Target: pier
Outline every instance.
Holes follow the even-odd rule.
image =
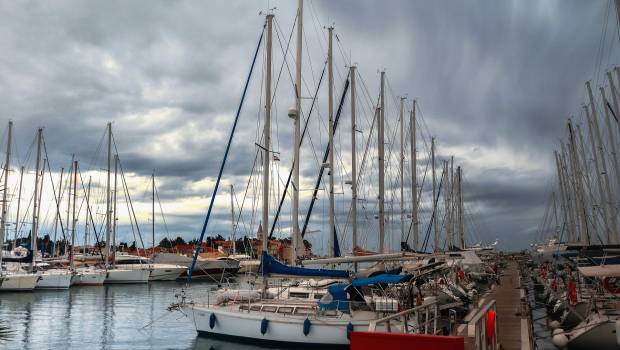
[[[506,269],[502,272],[499,285],[494,286],[491,292],[479,301],[479,307],[471,312],[465,319],[466,323],[459,328],[458,334],[465,337],[465,349],[471,350],[476,349],[505,349],[509,350],[526,349],[532,349],[531,328],[524,290],[521,289],[518,265],[516,261],[510,260]],[[495,317],[494,324],[495,334],[491,339],[490,345],[486,334],[487,330],[485,326],[490,312],[494,313]]]

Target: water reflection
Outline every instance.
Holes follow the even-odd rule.
[[[264,348],[251,344],[236,343],[231,341],[198,337],[194,327],[190,320],[180,312],[170,312],[165,309],[169,304],[175,301],[174,295],[183,285],[173,282],[156,282],[142,285],[116,285],[75,287],[62,291],[43,291],[0,294],[0,349],[103,349],[107,350],[126,349],[150,349],[255,350]],[[192,285],[194,290],[209,290],[217,286],[205,283]],[[271,349],[288,350],[289,348],[280,347]]]

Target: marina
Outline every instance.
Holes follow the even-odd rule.
[[[464,4],[403,2],[384,6],[368,1],[352,6],[318,0],[249,4],[150,3],[56,4],[30,11],[8,3],[0,5],[10,23],[0,27],[0,47],[8,46],[7,62],[0,60],[0,88],[11,85],[0,98],[0,165],[0,349],[273,349],[560,350],[620,349],[620,66],[620,0],[536,4],[479,2],[480,15]],[[47,42],[66,54],[32,68],[20,66],[46,55],[13,58]],[[594,72],[575,51],[594,52],[591,42],[598,42]],[[586,23],[578,36],[558,23],[575,21],[576,15]],[[29,31],[31,23],[36,33],[23,42],[10,32]],[[62,69],[56,76],[43,70]],[[589,27],[602,25],[601,34]],[[38,20],[49,11],[49,21]]]

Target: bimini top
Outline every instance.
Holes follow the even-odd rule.
[[[383,284],[394,284],[403,282],[408,280],[413,276],[406,275],[382,274],[367,278],[356,279],[352,281],[351,285],[355,287],[366,286],[370,285]]]
[[[322,269],[312,269],[288,266],[276,260],[276,259],[265,252],[263,252],[261,259],[261,270],[263,275],[275,274],[276,275],[301,276],[314,277],[349,278],[349,271]]]

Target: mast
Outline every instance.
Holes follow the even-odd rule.
[[[71,201],[72,201],[71,195],[72,187],[72,180],[73,164],[75,157],[73,153],[70,165],[68,177],[69,179],[68,189],[67,204],[66,219],[63,231],[64,241],[64,246],[65,248],[64,253],[66,256],[68,249],[68,241],[69,237],[67,235],[69,230],[70,224]],[[61,227],[63,226],[61,222]]]
[[[443,192],[444,208],[444,223],[446,236],[445,237],[445,246],[449,251],[451,239],[449,227],[449,219],[448,221],[450,211],[449,206],[449,178],[448,180],[449,163],[446,159],[443,162],[443,176],[442,174],[444,190]]]
[[[591,91],[590,82],[586,82],[586,86],[590,103],[591,114],[594,133],[598,146],[599,154],[601,161],[601,168],[602,172],[598,174],[602,175],[604,190],[605,188],[605,196],[601,197],[601,201],[606,200],[606,204],[603,204],[608,212],[609,224],[607,234],[607,244],[616,244],[618,235],[617,232],[617,222],[615,213],[613,213],[613,205],[606,162],[603,147],[601,135],[598,123],[598,118],[593,96]],[[613,143],[613,140],[609,141]]]
[[[568,206],[567,202],[568,202],[564,184],[564,179],[561,166],[560,157],[557,151],[554,151],[554,155],[555,157],[559,188],[560,192],[561,207],[563,214],[564,218],[564,222],[568,227]],[[560,242],[560,238],[558,235],[558,242]]]
[[[384,245],[385,227],[384,197],[384,171],[385,173],[384,164],[384,133],[385,89],[385,71],[381,71],[380,98],[379,123],[378,124],[378,168],[379,176],[378,175],[379,184],[379,253],[385,253]]]
[[[295,265],[298,258],[302,252],[299,251],[301,238],[299,228],[299,196],[300,144],[301,132],[300,128],[301,120],[301,91],[302,77],[301,73],[302,67],[302,55],[303,17],[303,0],[298,0],[297,27],[296,64],[295,89],[295,103],[294,124],[293,157],[293,177],[292,181],[293,187],[292,220],[292,231],[291,264]],[[234,225],[233,227],[233,236],[234,234]]]
[[[86,255],[87,253],[88,240],[89,230],[89,209],[90,211],[89,204],[90,197],[91,181],[91,177],[89,177],[86,196],[86,209],[85,214],[86,218],[85,219],[84,240],[84,245],[83,254]]]
[[[431,160],[432,166],[431,164],[432,170],[432,191],[433,199],[432,197],[433,207],[433,213],[432,215],[433,219],[434,241],[434,251],[438,251],[439,241],[438,223],[437,202],[438,202],[437,197],[436,171],[435,156],[435,139],[433,136],[431,139]]]
[[[21,166],[20,171],[20,177],[18,195],[17,208],[16,215],[15,230],[15,234],[14,239],[11,246],[11,249],[15,248],[17,237],[19,225],[20,211],[22,190],[23,180],[24,170],[24,166]]]
[[[231,214],[231,230],[232,250],[234,256],[236,253],[236,246],[235,225],[235,220],[234,199],[234,191],[232,182],[230,185],[230,192]]]
[[[113,257],[112,262],[112,266],[115,267],[116,265],[116,245],[117,223],[118,220],[117,215],[117,189],[118,167],[119,159],[118,154],[114,154],[114,178],[113,197],[112,220],[113,218],[112,228],[113,232],[112,237],[112,253]],[[136,250],[138,253],[138,246],[136,241]],[[142,245],[144,249],[144,244],[142,244]]]
[[[609,82],[612,97],[613,105],[614,110],[613,111],[615,114],[615,119],[620,118],[619,112],[618,91],[615,85],[615,84],[614,80],[610,71],[609,70],[606,74],[608,79],[608,84]],[[620,131],[620,123],[617,122],[616,125],[619,133]],[[615,67],[615,71],[619,68]]]
[[[110,266],[109,265],[109,261],[111,252],[111,225],[111,198],[110,194],[111,170],[111,148],[112,138],[111,123],[108,123],[107,128],[108,143],[107,156],[107,170],[106,193],[106,222],[105,226],[106,232],[106,267]]]
[[[356,71],[356,67],[352,65],[350,68],[351,89],[350,93],[351,101],[351,175],[352,176],[351,185],[352,196],[351,201],[352,231],[352,251],[356,248],[357,244],[357,167],[356,144],[356,77],[355,79]],[[355,271],[357,271],[357,264],[354,264]]]
[[[565,192],[567,195],[567,200],[568,218],[569,220],[567,224],[567,242],[576,242],[577,238],[577,227],[575,217],[578,216],[578,211],[576,208],[576,191],[574,187],[571,188],[572,180],[571,182],[570,176],[567,165],[567,157],[564,144],[561,142],[560,157],[560,164],[562,172],[562,175],[564,178],[563,182],[565,187]]]
[[[412,214],[411,223],[413,227],[413,248],[416,252],[418,249],[419,232],[418,221],[418,210],[417,187],[417,159],[416,136],[416,118],[415,114],[416,108],[416,100],[413,100],[413,105],[410,117],[410,141],[411,173],[412,181],[411,185],[412,199]]]
[[[265,94],[265,111],[263,135],[263,184],[262,225],[263,229],[262,236],[262,251],[268,254],[268,240],[267,231],[269,227],[269,177],[270,155],[269,149],[270,145],[270,127],[271,105],[271,85],[272,63],[272,28],[273,14],[266,15],[267,29],[266,54]]]
[[[74,269],[74,251],[75,239],[77,219],[76,212],[77,190],[77,180],[78,162],[76,159],[73,163],[73,199],[72,216],[73,220],[72,224],[71,245],[69,256],[70,258],[70,263],[71,269]]]
[[[31,233],[31,247],[33,256],[30,265],[30,271],[34,270],[34,263],[36,255],[37,249],[38,251],[37,244],[38,216],[38,212],[39,180],[39,174],[41,158],[42,132],[44,130],[40,127],[37,132],[37,150],[35,172],[35,181],[33,203],[33,207],[32,216],[33,214]]]
[[[609,139],[611,157],[614,170],[614,176],[616,180],[617,188],[620,189],[620,166],[618,158],[618,151],[614,133],[612,128],[611,121],[609,113],[609,104],[604,89],[601,85],[600,92],[603,104],[603,108],[605,117],[605,124],[608,134],[608,141]],[[609,204],[610,202],[612,212],[614,212],[613,202],[608,198]],[[617,243],[617,231],[615,238]],[[612,89],[612,95],[615,96]],[[617,215],[613,215],[614,219]],[[610,80],[612,85],[614,83]],[[617,122],[616,125],[620,126]],[[611,75],[607,76],[611,78]],[[613,100],[617,100],[615,97]]]
[[[449,189],[448,196],[449,198],[448,203],[448,207],[449,211],[447,217],[447,225],[449,238],[447,243],[450,251],[454,245],[454,230],[455,232],[454,225],[454,156],[451,156],[450,160],[450,164],[449,168],[450,168],[448,176]]]
[[[457,168],[458,180],[458,185],[459,201],[458,205],[459,209],[459,234],[461,250],[466,248],[465,243],[465,237],[464,214],[463,198],[462,183],[462,169],[459,165]]]
[[[54,228],[53,243],[54,241],[52,256],[55,257],[56,255],[56,251],[57,233],[58,223],[60,216],[60,205],[62,198],[62,192],[63,188],[62,185],[63,183],[64,167],[62,167],[61,170],[59,182],[58,191],[59,195],[58,200],[56,207],[56,215],[54,221]]]
[[[405,219],[404,196],[404,137],[404,102],[405,98],[401,96],[400,103],[400,158],[399,163],[400,169],[400,220],[401,238],[401,247],[404,246],[402,243],[405,243]]]
[[[8,184],[8,180],[10,165],[11,146],[12,140],[12,132],[13,122],[9,120],[8,125],[8,136],[6,152],[6,156],[4,166],[4,188],[2,198],[1,210],[0,229],[0,271],[1,273],[2,256],[2,252],[4,249],[5,236],[6,228],[6,220],[8,208],[7,201]]]
[[[584,176],[585,183],[588,193],[588,198],[590,199],[594,198],[591,186],[591,182],[589,173],[587,159],[584,146],[583,139],[583,135],[579,124],[576,125],[577,132],[577,136],[579,143],[579,151],[580,157],[577,158],[580,159],[580,166],[582,167]],[[598,220],[588,220],[588,224],[589,224],[592,230],[591,232],[598,232]],[[594,212],[594,205],[587,208]],[[586,205],[588,201],[584,200],[584,205]]]
[[[333,132],[334,128],[333,103],[333,57],[332,53],[333,47],[333,26],[328,28],[328,102],[329,124],[329,156],[328,160],[329,166],[329,240],[328,238],[329,246],[329,257],[334,257],[335,221],[334,214],[335,216],[334,189],[334,151]]]
[[[579,238],[581,243],[585,244],[588,240],[587,217],[584,202],[583,179],[579,162],[577,156],[577,149],[573,127],[571,119],[568,120],[569,138],[569,150],[573,174],[573,178],[575,186],[577,199],[577,206],[581,223],[581,227]]]
[[[152,173],[152,228],[152,254],[155,254],[155,246],[156,248],[155,239],[155,182],[154,173]]]

